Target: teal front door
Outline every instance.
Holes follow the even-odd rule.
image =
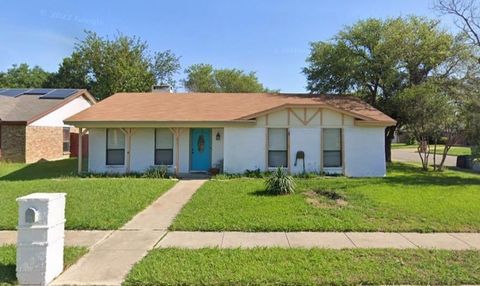
[[[207,171],[211,168],[212,140],[212,130],[208,128],[190,128],[191,148],[191,162],[190,171]]]

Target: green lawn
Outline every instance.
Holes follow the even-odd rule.
[[[363,250],[359,249],[349,250],[255,248],[257,249],[207,249],[191,250],[179,249],[156,249],[134,267],[127,277],[123,285],[347,285],[422,284],[480,284],[480,251],[403,250],[385,249]]]
[[[0,246],[0,285],[18,284],[16,277],[16,248],[12,244],[7,246]],[[73,264],[82,256],[87,253],[87,248],[81,247],[66,247],[64,251],[64,268],[67,268]]]
[[[471,151],[470,147],[460,146],[454,146],[449,150],[448,155],[454,156],[471,155]],[[392,143],[392,149],[416,149],[418,146],[416,144],[412,145],[408,145],[404,143]],[[435,153],[438,155],[442,155],[445,146],[443,145],[437,145],[437,149]],[[431,151],[433,154],[433,146],[431,146]]]
[[[174,185],[174,181],[170,180],[139,178],[81,178],[75,176],[76,160],[69,159],[60,161],[39,163],[29,165],[21,164],[0,163],[0,200],[2,204],[0,211],[0,229],[16,229],[18,213],[15,198],[35,192],[67,192],[66,213],[66,229],[117,229],[146,207],[163,193]]]
[[[203,185],[177,217],[171,227],[172,230],[242,231],[363,231],[474,232],[480,231],[480,175],[458,171],[449,170],[439,173],[421,171],[420,167],[413,165],[396,163],[388,166],[388,175],[384,178],[370,178],[356,179],[341,177],[321,177],[310,179],[296,179],[297,187],[296,194],[284,196],[269,196],[264,191],[264,180],[246,178],[226,180],[212,180]]]

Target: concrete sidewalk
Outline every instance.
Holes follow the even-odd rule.
[[[103,240],[109,236],[113,231],[99,231],[95,230],[83,231],[76,231],[67,230],[65,233],[65,246],[81,246],[85,247],[90,248]],[[17,240],[17,231],[0,231],[0,245],[16,244]]]
[[[278,247],[291,248],[295,247],[306,248],[311,248],[315,247],[322,248],[340,249],[349,248],[395,248],[399,249],[416,248],[430,248],[452,250],[480,249],[480,233],[402,233],[362,232],[269,232],[271,233],[259,232],[250,233],[242,232],[169,232],[165,236],[155,247],[162,248],[174,247],[195,249],[208,247],[229,248]]]
[[[109,236],[92,247],[89,253],[84,256],[75,264],[69,268],[54,281],[51,285],[120,285],[133,265],[144,257],[157,243],[165,234],[167,228],[181,209],[190,199],[194,193],[206,180],[191,180],[189,181],[180,181],[171,189],[164,194],[151,205],[137,215],[120,230],[112,232]]]

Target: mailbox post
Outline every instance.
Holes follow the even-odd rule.
[[[63,271],[63,258],[65,213],[65,193],[34,193],[17,199],[19,206],[19,216],[18,229],[16,270],[18,282],[22,285],[47,285]]]

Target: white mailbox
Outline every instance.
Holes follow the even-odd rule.
[[[65,222],[65,193],[34,193],[17,199],[19,206],[18,236],[17,241],[17,258],[16,267],[17,279],[21,285],[46,285],[49,283],[63,271],[64,226]]]

